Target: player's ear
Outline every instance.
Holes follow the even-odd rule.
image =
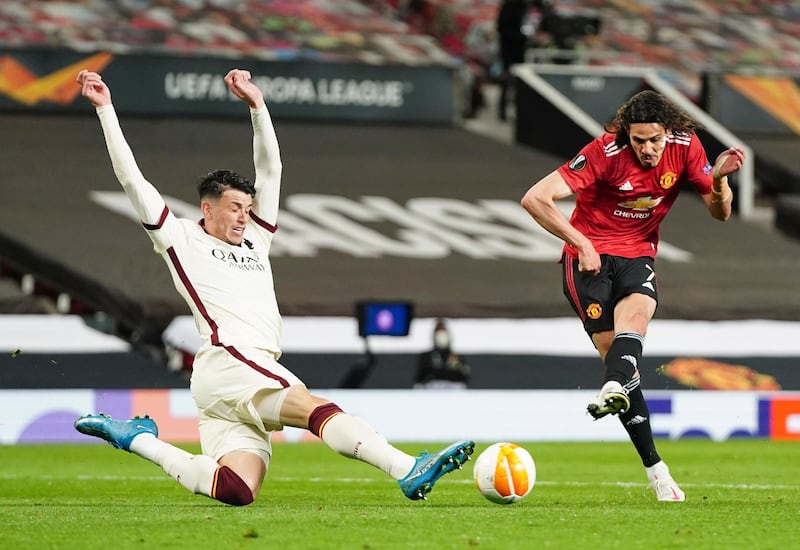
[[[213,209],[213,204],[208,200],[202,200],[200,206],[201,211],[204,218],[208,217]]]

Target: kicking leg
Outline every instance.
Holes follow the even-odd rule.
[[[671,476],[668,467],[661,459],[656,449],[651,428],[648,407],[641,390],[638,386],[629,391],[630,406],[629,410],[619,416],[620,421],[628,434],[638,453],[645,468],[649,483],[649,487],[655,492],[659,501],[685,501],[685,495]]]
[[[649,418],[649,410],[640,388],[636,387],[628,393],[630,408],[619,416],[620,421],[628,434],[640,457],[645,467],[650,467],[661,460],[656,450]]]
[[[600,343],[606,339],[606,333],[594,335],[594,339],[606,366],[604,383],[599,394],[587,406],[587,411],[595,420],[610,414],[622,414],[629,410],[631,404],[628,395],[634,388],[638,388],[639,382],[638,364],[641,358],[643,335],[633,332],[620,332],[615,335],[605,354]]]
[[[423,499],[441,476],[462,466],[474,450],[474,443],[470,441],[458,442],[434,454],[423,453],[419,458],[411,456],[390,445],[386,439],[361,418],[348,414],[335,404],[316,396],[311,395],[304,386],[296,386],[286,390],[287,394],[280,408],[281,423],[309,430],[335,451],[344,456],[361,460],[383,471],[398,481],[405,495],[414,500]],[[268,393],[253,401],[259,413],[273,414],[274,406],[270,404],[270,398]]]

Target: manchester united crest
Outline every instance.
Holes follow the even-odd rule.
[[[671,171],[668,171],[661,176],[660,181],[660,186],[664,189],[668,189],[672,187],[676,183],[677,179],[677,174]]]
[[[590,319],[595,320],[599,318],[602,314],[602,307],[596,303],[591,303],[586,309],[586,314]]]

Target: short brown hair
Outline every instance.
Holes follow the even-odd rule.
[[[246,178],[235,172],[228,170],[217,170],[208,173],[205,177],[202,178],[198,186],[198,192],[201,199],[211,197],[216,199],[220,198],[225,190],[230,189],[235,189],[246,193],[254,197],[256,193],[254,185]]]

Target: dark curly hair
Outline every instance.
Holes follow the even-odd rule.
[[[652,90],[645,90],[634,95],[618,109],[612,122],[607,125],[606,130],[616,134],[615,143],[621,147],[630,143],[629,132],[630,125],[636,123],[657,123],[677,134],[691,135],[704,127],[695,121],[687,114],[662,95]]]
[[[216,199],[220,198],[225,190],[230,189],[235,189],[243,192],[255,197],[256,191],[254,185],[246,178],[235,172],[228,170],[217,170],[208,173],[205,177],[202,178],[198,186],[198,191],[200,199],[208,197]]]

